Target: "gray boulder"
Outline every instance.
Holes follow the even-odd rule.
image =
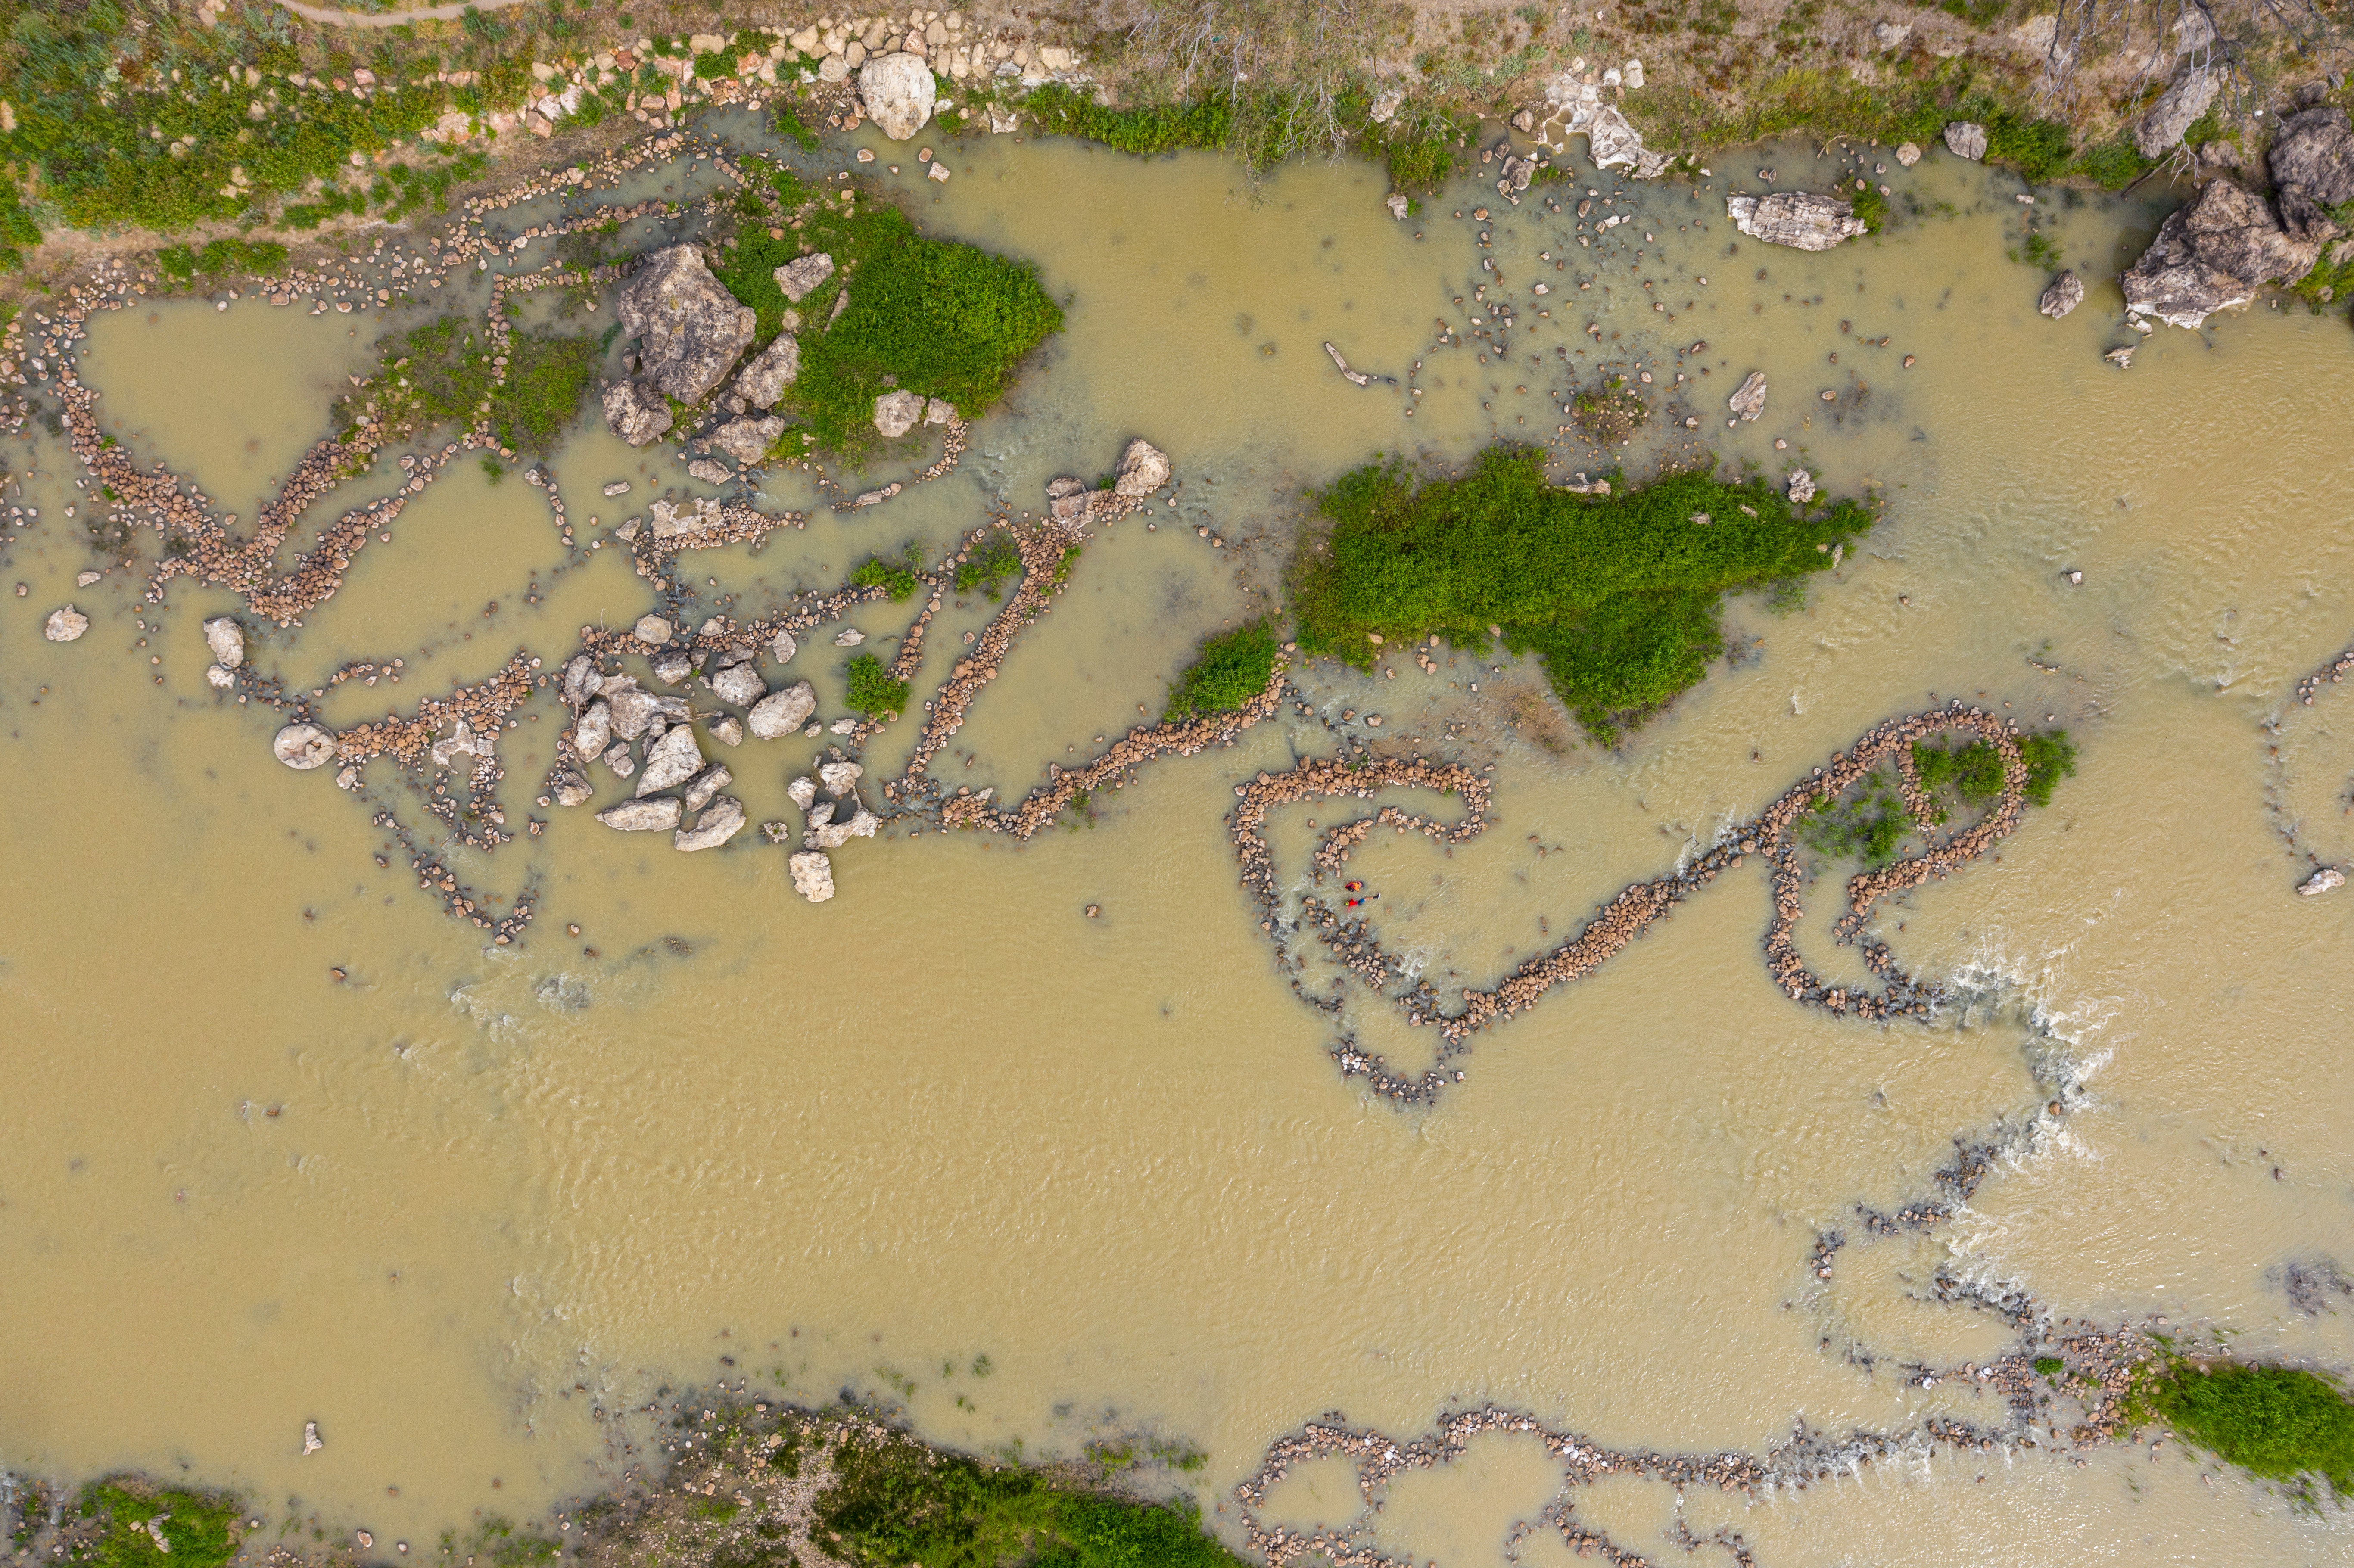
[[[746,718],[753,736],[764,739],[777,739],[797,733],[815,711],[816,698],[812,684],[805,679],[770,694],[755,705]]]
[[[822,851],[839,848],[853,837],[873,837],[880,820],[861,806],[847,821],[813,823],[804,843],[807,848]]]
[[[881,395],[875,399],[873,417],[875,427],[883,436],[893,439],[904,436],[922,419],[926,400],[916,393],[902,389]]]
[[[577,713],[601,689],[603,679],[588,654],[580,652],[567,662],[562,675],[561,694],[566,705]]]
[[[695,852],[723,845],[746,825],[747,816],[743,806],[732,797],[721,797],[704,810],[693,827],[678,831],[674,839],[675,847],[682,852]]]
[[[1134,439],[1125,448],[1116,471],[1114,489],[1119,495],[1136,497],[1146,495],[1168,483],[1172,474],[1172,467],[1167,455],[1142,439]]]
[[[335,748],[332,736],[319,726],[305,723],[294,723],[283,726],[272,738],[272,755],[284,765],[296,770],[313,770],[333,759]]]
[[[790,661],[798,652],[797,641],[789,630],[779,629],[773,636],[770,647],[770,656],[779,663]]]
[[[734,477],[734,470],[727,465],[709,458],[697,458],[685,464],[689,477],[712,484],[725,484]]]
[[[2354,199],[2354,130],[2346,109],[2333,104],[2306,110],[2284,119],[2267,162],[2276,185],[2300,186],[2326,207]]]
[[[829,857],[822,853],[804,852],[793,854],[789,860],[789,869],[794,890],[812,904],[826,902],[835,895]]]
[[[679,726],[670,729],[646,748],[642,775],[634,793],[641,798],[673,789],[693,778],[705,765],[692,726]]]
[[[637,763],[627,740],[616,740],[608,749],[600,760],[619,778],[626,779],[633,776],[637,769]]]
[[[2298,278],[2310,270],[2319,253],[2318,240],[2300,240],[2287,232],[2266,203],[2232,180],[2217,178],[2205,185],[2195,202],[2168,215],[2148,249],[2120,279],[2128,312],[2194,330],[2213,312],[2245,304],[2266,281]]]
[[[640,617],[633,624],[633,634],[644,642],[657,645],[668,641],[674,629],[667,618],[652,612]]]
[[[241,666],[244,656],[244,637],[240,624],[233,617],[222,616],[209,619],[203,622],[203,634],[216,663],[225,669],[234,670]]]
[[[2072,270],[2063,270],[2047,287],[2039,298],[2038,308],[2040,313],[2054,320],[2063,318],[2083,302],[2085,291],[2084,284]]]
[[[674,419],[668,404],[652,384],[632,378],[610,384],[602,394],[603,408],[611,432],[633,447],[646,445],[670,429]]]
[[[1851,203],[1827,196],[1806,192],[1776,192],[1762,197],[1737,196],[1727,197],[1727,212],[1742,233],[1766,242],[1812,251],[1826,250],[1850,238],[1868,232],[1865,224],[1854,216]]]
[[[2326,210],[2354,199],[2354,134],[2345,108],[2326,104],[2285,118],[2267,160],[2278,192],[2278,209],[2285,228],[2294,238],[2319,243],[2337,238],[2343,231]]]
[[[633,740],[644,733],[653,718],[662,709],[657,694],[643,690],[632,676],[622,675],[608,679],[599,698],[609,707],[611,733],[624,740]]]
[[[774,270],[773,277],[780,290],[791,302],[798,303],[833,274],[836,266],[829,253],[816,253],[801,257]]]
[[[44,620],[43,632],[45,639],[53,642],[69,642],[77,640],[86,633],[90,626],[89,618],[69,604],[54,611]]]
[[[1744,421],[1754,422],[1762,415],[1768,388],[1767,380],[1763,371],[1750,373],[1728,399],[1728,408]]]
[[[1983,124],[1967,122],[1952,122],[1944,126],[1943,139],[1949,151],[1959,157],[1975,162],[1984,160],[1988,146],[1988,131]]]
[[[772,406],[797,376],[800,355],[797,338],[790,332],[782,332],[765,348],[748,362],[735,382],[735,393],[755,408],[767,408]]]
[[[650,799],[635,799],[621,802],[597,814],[597,820],[608,826],[621,832],[666,831],[676,827],[682,817],[682,804],[676,797],[661,796]]]
[[[901,51],[871,58],[859,69],[858,91],[866,113],[889,138],[902,142],[915,135],[931,117],[937,96],[937,86],[928,61],[920,57]]]
[[[756,705],[767,695],[767,688],[754,666],[748,663],[739,663],[718,670],[707,681],[708,687],[723,701],[734,705],[748,706]]]
[[[2186,62],[2159,98],[2152,104],[2134,128],[2135,147],[2145,158],[2156,158],[2180,143],[2186,132],[2209,108],[2220,89],[2221,71]]]
[[[713,445],[742,464],[750,465],[761,461],[785,428],[784,419],[770,416],[759,418],[739,418],[720,428],[710,439]]]
[[[864,774],[864,768],[859,764],[844,760],[822,764],[818,771],[820,780],[827,792],[837,797],[849,795]]]
[[[2342,872],[2335,867],[2324,866],[2314,873],[2297,890],[2301,895],[2315,896],[2332,891],[2345,885],[2347,879]]]
[[[1605,106],[1598,111],[1586,127],[1589,158],[1597,169],[1617,166],[1635,167],[1640,163],[1644,150],[1640,135],[1616,106]]]
[[[1787,499],[1793,505],[1807,505],[1814,499],[1817,490],[1815,480],[1808,471],[1797,468],[1789,474],[1786,492]]]
[[[695,246],[680,244],[652,253],[620,293],[615,308],[625,332],[640,340],[641,374],[663,394],[688,404],[700,404],[719,384],[752,339],[757,318],[713,277]]]

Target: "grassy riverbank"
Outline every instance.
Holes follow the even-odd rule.
[[[1091,1449],[1088,1460],[1048,1465],[998,1462],[937,1447],[856,1410],[808,1412],[723,1403],[677,1412],[660,1445],[672,1457],[658,1481],[575,1501],[537,1524],[479,1515],[470,1530],[444,1536],[441,1555],[459,1550],[500,1568],[569,1563],[580,1568],[640,1568],[652,1561],[682,1568],[789,1568],[819,1553],[854,1568],[991,1568],[1019,1562],[1034,1568],[1242,1568],[1184,1499],[1152,1501],[1114,1483],[1159,1476],[1158,1465],[1114,1446]],[[266,1562],[282,1568],[349,1564],[353,1522],[323,1527],[315,1516],[280,1529],[252,1528],[269,1506],[260,1499],[159,1485],[141,1476],[113,1476],[72,1491],[18,1479],[3,1525],[18,1552],[85,1568],[227,1568]],[[1180,1470],[1199,1460],[1173,1449]]]
[[[1399,461],[1377,462],[1342,476],[1315,497],[1320,524],[1303,539],[1292,573],[1300,647],[1369,667],[1379,646],[1439,634],[1460,646],[1484,646],[1499,635],[1507,648],[1540,655],[1562,700],[1595,736],[1607,741],[1698,682],[1723,644],[1719,611],[1725,594],[1829,568],[1835,548],[1868,530],[1874,514],[1863,502],[1842,499],[1801,514],[1774,486],[1687,471],[1603,497],[1548,485],[1539,450],[1498,446],[1458,476],[1419,477]]]

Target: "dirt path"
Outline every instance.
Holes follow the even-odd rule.
[[[278,5],[305,19],[324,25],[382,28],[427,20],[455,20],[469,9],[490,11],[523,3],[526,0],[472,0],[472,4],[448,4],[383,13],[355,12],[303,4],[299,0],[277,0]]]

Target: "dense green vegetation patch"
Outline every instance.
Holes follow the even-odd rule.
[[[1545,482],[1541,450],[1500,446],[1489,450],[1461,477],[1417,479],[1402,461],[1377,462],[1342,476],[1315,497],[1330,536],[1304,540],[1293,577],[1301,648],[1370,665],[1375,635],[1404,641],[1437,632],[1464,646],[1484,645],[1493,625],[1511,649],[1541,654],[1559,694],[1591,732],[1605,739],[1697,682],[1723,643],[1718,613],[1725,592],[1829,567],[1833,546],[1866,532],[1874,517],[1864,503],[1844,499],[1801,515],[1775,487],[1761,482],[1728,482],[1707,471],[1685,471],[1604,497],[1557,490]]]
[[[2339,1496],[2354,1492],[2354,1404],[2335,1384],[2313,1372],[2276,1366],[2231,1364],[2204,1368],[2177,1361],[2142,1387],[2137,1401],[2139,1413],[2163,1419],[2184,1437],[2262,1478],[2310,1488],[2312,1478],[2320,1478]]]
[[[873,718],[902,713],[910,695],[910,682],[893,680],[882,661],[873,653],[854,655],[848,667],[847,702],[851,707]]]
[[[1051,82],[1037,89],[1023,101],[1022,107],[1044,133],[1086,138],[1126,153],[1148,156],[1185,148],[1217,148],[1226,145],[1235,127],[1231,98],[1218,94],[1193,103],[1112,108],[1097,104],[1091,95],[1066,84]]]
[[[391,435],[405,436],[444,427],[469,428],[487,401],[489,424],[502,444],[520,452],[544,453],[552,450],[596,379],[601,356],[597,340],[587,335],[539,334],[515,329],[508,334],[506,378],[498,381],[489,334],[479,323],[452,314],[382,341],[385,367],[374,377],[339,401],[345,425],[355,424],[371,402]]]
[[[1193,662],[1173,684],[1164,717],[1172,721],[1239,709],[1265,688],[1271,675],[1278,648],[1275,631],[1264,622],[1254,622],[1205,639]]]
[[[1025,1561],[1040,1568],[1239,1568],[1239,1561],[1202,1530],[1192,1510],[1108,1497],[1056,1485],[1034,1469],[990,1465],[966,1457],[932,1451],[907,1437],[861,1436],[846,1440],[833,1454],[834,1483],[818,1496],[813,1536],[828,1552],[864,1568],[993,1568],[1008,1561]]]
[[[1874,768],[1848,795],[1818,797],[1794,824],[1797,838],[1829,859],[1859,859],[1870,867],[1889,863],[1914,826],[1893,778],[1885,768]]]
[[[756,193],[737,235],[723,248],[714,273],[757,316],[756,342],[767,342],[783,329],[789,313],[797,319],[801,366],[779,406],[801,417],[814,443],[854,461],[881,440],[873,421],[875,398],[896,387],[947,400],[966,418],[975,418],[1002,396],[1020,362],[1064,323],[1061,310],[1038,284],[1034,266],[965,245],[922,237],[903,212],[872,203],[851,190],[813,194],[790,171],[774,171],[769,182],[779,217],[798,217],[800,229],[764,221],[771,196]],[[794,306],[775,283],[774,270],[807,251],[832,255],[836,271]],[[845,291],[848,302],[837,316],[833,307]]]
[[[153,1489],[138,1482],[106,1480],[90,1484],[80,1496],[79,1512],[101,1527],[96,1542],[78,1561],[102,1568],[221,1568],[234,1553],[234,1535],[240,1511],[238,1499],[175,1489]]]

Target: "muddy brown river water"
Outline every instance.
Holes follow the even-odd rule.
[[[1204,634],[1257,612],[1306,489],[1379,451],[1459,461],[1493,438],[1559,440],[1562,475],[1640,476],[1689,449],[1776,472],[1802,463],[1836,494],[1875,489],[1886,518],[1798,608],[1737,599],[1734,653],[1671,710],[1606,752],[1543,699],[1541,671],[1459,651],[1432,674],[1309,666],[1290,708],[1229,748],[1150,768],[1029,843],[887,826],[835,857],[841,896],[814,907],[748,832],[719,853],[685,854],[530,800],[552,756],[556,707],[506,741],[509,821],[548,827],[451,865],[508,895],[533,868],[536,918],[505,948],[419,892],[389,834],[325,772],[270,759],[278,718],[209,689],[198,621],[238,607],[188,581],[159,610],[85,528],[65,444],[38,427],[5,445],[37,518],[8,536],[0,626],[0,1459],[41,1474],[139,1466],[383,1538],[427,1539],[479,1510],[522,1517],[610,1483],[665,1393],[711,1385],[903,1408],[928,1437],[1029,1456],[1109,1436],[1188,1444],[1208,1457],[1174,1478],[1239,1542],[1236,1486],[1274,1441],[1339,1411],[1402,1442],[1492,1403],[1620,1449],[1763,1455],[1809,1434],[1833,1476],[1755,1497],[1620,1476],[1564,1488],[1562,1467],[1532,1438],[1476,1438],[1362,1512],[1354,1469],[1296,1466],[1267,1493],[1267,1523],[1338,1527],[1415,1562],[1562,1563],[1548,1504],[1655,1563],[1738,1547],[1761,1563],[2354,1562],[2354,1530],[2182,1449],[1954,1449],[1918,1437],[1934,1417],[1998,1425],[2001,1402],[1966,1378],[2021,1333],[1987,1303],[2022,1292],[2038,1316],[2228,1336],[2341,1375],[2354,1360],[2353,892],[2302,898],[2306,874],[2353,855],[2354,701],[2301,678],[2354,641],[2354,397],[2344,317],[2261,307],[2100,357],[2130,335],[2113,283],[2060,323],[2035,313],[2044,274],[2010,259],[2031,214],[2008,179],[1941,154],[1888,181],[1924,210],[1819,257],[1739,239],[1725,190],[1851,176],[1798,146],[1727,156],[1699,188],[1540,184],[1515,208],[1468,181],[1397,223],[1363,165],[1289,167],[1244,190],[1235,168],[1001,136],[955,147],[947,185],[885,175],[933,230],[1032,258],[1069,318],[950,476],[879,507],[680,560],[703,607],[836,585],[864,555],[914,540],[937,557],[991,507],[1041,510],[1047,478],[1094,477],[1141,434],[1172,454],[1178,494],[1092,545],[933,772],[1002,797],[1157,712]],[[1257,930],[1223,825],[1235,784],[1332,752],[1341,712],[1382,712],[1375,744],[1424,743],[1496,764],[1490,830],[1445,855],[1420,838],[1376,834],[1351,863],[1384,895],[1377,927],[1428,975],[1479,986],[1561,938],[1624,884],[1659,874],[1882,719],[1959,697],[2075,736],[2078,771],[1992,857],[1882,912],[1874,927],[1956,1000],[1930,1022],[1862,1022],[1792,1004],[1758,951],[1769,908],[1764,868],[1738,870],[1594,976],[1485,1035],[1435,1106],[1400,1109],[1335,1068],[1342,1027],[1402,1061],[1429,1044],[1360,997],[1336,1020],[1300,1005]],[[497,485],[463,458],[299,629],[265,630],[249,656],[292,687],[351,660],[403,659],[402,683],[345,684],[322,704],[334,726],[488,675],[520,646],[551,662],[586,625],[626,625],[653,604],[621,552],[586,544],[665,486],[709,494],[661,446],[633,451],[584,424],[551,465],[584,548],[511,470]],[[398,317],[143,302],[95,322],[81,365],[105,429],[249,520]],[[2106,279],[2152,229],[2167,201],[2060,200],[2031,216],[2086,278]],[[1653,417],[1631,446],[1606,454],[1559,433],[1575,387],[1649,372]],[[1949,1222],[1882,1234],[1858,1222],[1935,1197],[1958,1143],[1993,1150],[1991,1170]],[[818,743],[751,741],[728,758],[756,822]],[[920,698],[993,608],[946,600],[917,680]],[[845,653],[810,638],[791,667],[840,712]],[[1753,369],[1773,387],[1757,423],[1725,428],[1725,397]],[[1800,945],[1828,972],[1861,971],[1816,912]],[[80,641],[44,641],[41,617],[70,599],[94,620]],[[1315,808],[1270,830],[1297,884]],[[884,649],[921,601],[853,618]],[[885,773],[916,737],[904,719],[865,749]],[[771,482],[767,506],[807,506],[801,476]],[[1894,1438],[1894,1453],[1850,1463],[1857,1434]]]

